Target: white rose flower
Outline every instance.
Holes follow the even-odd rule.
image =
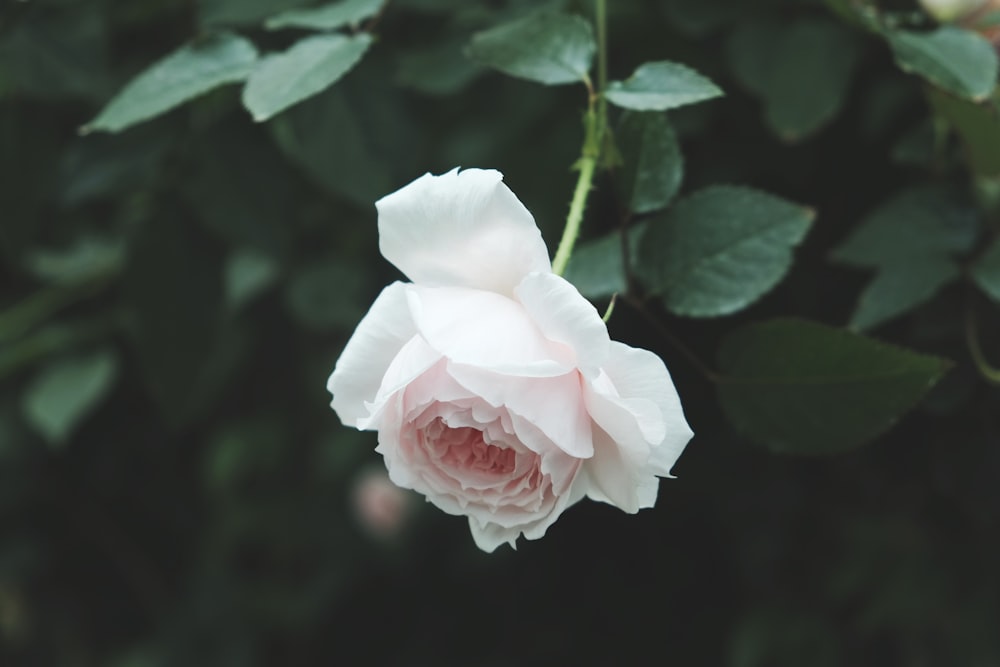
[[[378,432],[378,447],[394,484],[417,491],[446,513],[467,516],[475,543],[486,552],[520,537],[539,539],[565,509],[585,496],[631,513],[655,505],[659,476],[666,476],[692,435],[667,369],[655,354],[612,341],[598,312],[570,283],[552,272],[547,250],[531,214],[502,182],[502,174],[492,170],[455,170],[440,176],[427,174],[377,202],[381,253],[413,282],[395,282],[383,290],[348,342],[328,382],[333,408],[346,425]]]

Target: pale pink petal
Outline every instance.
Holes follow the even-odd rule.
[[[390,396],[404,389],[411,383],[442,360],[440,354],[432,348],[419,336],[413,336],[398,352],[386,370],[376,396],[369,402],[365,402],[370,416],[358,420],[357,427],[361,429],[377,428],[383,406]]]
[[[360,420],[368,417],[369,413],[366,403],[375,399],[386,371],[399,351],[417,332],[416,328],[407,305],[406,293],[411,287],[403,283],[397,282],[385,287],[346,345],[327,384],[327,388],[333,395],[332,406],[345,425],[357,427]]]
[[[430,286],[461,286],[490,291],[510,296],[523,277],[532,272],[552,272],[547,250],[532,215],[502,181],[502,174],[494,170],[467,169],[462,171],[456,169],[439,176],[427,174],[376,202],[381,253],[415,283]]]
[[[575,369],[572,351],[545,338],[516,301],[492,292],[462,288],[429,288],[414,286],[407,292],[410,314],[419,332],[432,347],[452,361],[505,375],[544,377],[562,375]]]
[[[660,358],[654,353],[612,341],[611,354],[604,368],[621,396],[628,399],[639,398],[651,401],[658,407],[663,419],[664,437],[658,442],[654,442],[648,464],[658,476],[669,476],[672,467],[694,434],[685,419],[679,397],[668,371]]]
[[[448,367],[449,374],[461,385],[494,406],[504,406],[510,412],[522,418],[540,430],[563,452],[577,458],[587,458],[593,454],[591,436],[590,417],[584,404],[579,373],[574,372],[559,376],[542,378],[502,377],[476,367],[451,362]]]
[[[491,553],[502,544],[506,543],[516,550],[516,540],[521,531],[517,528],[505,528],[495,523],[481,523],[475,516],[469,515],[469,522],[470,531],[477,546],[484,552]]]
[[[605,362],[610,350],[610,340],[606,326],[594,306],[581,295],[573,285],[561,277],[551,273],[534,273],[525,277],[515,290],[516,297],[522,303],[530,318],[548,339],[566,345],[574,351],[577,364],[587,376],[594,372]]]

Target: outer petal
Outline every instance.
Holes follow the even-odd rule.
[[[668,372],[661,359],[653,353],[617,342],[612,342],[611,354],[604,368],[622,397],[627,398],[641,398],[651,401],[658,406],[664,420],[665,434],[661,441],[653,445],[648,465],[656,475],[669,476],[672,467],[693,435],[692,431],[685,419],[679,397]]]
[[[593,458],[586,462],[586,476],[579,477],[579,484],[585,485],[586,494],[594,500],[611,504],[628,513],[635,513],[640,509],[654,506],[659,481],[650,470],[644,466],[644,462],[637,452],[624,448],[600,428],[595,428],[593,436],[595,453]]]
[[[327,384],[327,388],[333,395],[332,406],[345,425],[359,427],[360,421],[370,415],[366,403],[375,399],[387,370],[399,351],[418,332],[408,309],[406,293],[411,287],[398,281],[385,288],[360,323],[344,349]]]
[[[551,273],[534,273],[525,277],[514,292],[531,318],[547,339],[569,346],[574,352],[577,365],[588,375],[592,375],[606,360],[610,351],[610,340],[606,326],[594,306],[581,295],[573,285],[561,277]]]
[[[573,351],[544,337],[519,303],[499,294],[478,290],[442,287],[436,288],[414,287],[408,292],[408,306],[418,331],[433,348],[454,362],[502,374],[530,377],[548,377],[565,374],[576,368]]]
[[[509,296],[524,276],[532,272],[552,272],[547,250],[532,216],[519,200],[502,182],[502,174],[494,170],[467,169],[460,172],[456,169],[439,176],[427,174],[376,202],[381,253],[415,283],[430,286],[462,286],[491,291]]]

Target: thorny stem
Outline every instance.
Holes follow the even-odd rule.
[[[553,272],[560,276],[564,273],[579,234],[588,196],[591,190],[604,139],[604,135],[607,124],[607,107],[603,95],[607,77],[606,14],[606,0],[595,0],[598,43],[598,79],[596,91],[588,77],[584,81],[588,90],[588,108],[584,118],[585,133],[581,156],[576,165],[579,173],[562,236],[553,261]]]

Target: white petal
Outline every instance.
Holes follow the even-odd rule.
[[[441,355],[427,344],[421,336],[413,336],[397,353],[386,370],[376,396],[366,404],[370,416],[358,420],[357,427],[361,429],[377,428],[382,408],[387,400],[395,393],[404,389],[418,378],[434,367],[441,360]]]
[[[406,292],[412,287],[397,281],[385,288],[360,323],[344,349],[327,384],[327,388],[333,395],[332,406],[345,425],[358,427],[359,422],[370,414],[365,404],[375,399],[386,371],[399,351],[418,332],[407,306]]]
[[[693,436],[693,432],[685,419],[679,397],[669,374],[661,359],[654,353],[612,341],[611,355],[603,367],[622,397],[628,399],[639,398],[651,401],[658,407],[663,419],[664,433],[662,440],[653,444],[649,464],[656,475],[667,476],[686,445]]]
[[[622,447],[609,435],[599,428],[595,428],[593,435],[595,454],[585,463],[586,477],[581,477],[581,484],[587,484],[586,495],[592,499],[614,505],[628,513],[636,513],[641,507],[652,506],[643,504],[641,500],[649,500],[648,490],[644,493],[640,492],[650,485],[650,480],[656,481],[652,472],[643,468],[642,461],[630,456],[630,451]],[[655,493],[651,499],[655,502]]]
[[[576,458],[588,458],[594,453],[591,438],[590,416],[584,404],[579,374],[574,372],[554,377],[534,378],[503,376],[466,365],[451,363],[448,367],[449,374],[461,385],[494,406],[504,406],[510,412],[524,419],[538,429],[562,451]]]
[[[428,288],[415,286],[407,293],[410,312],[419,332],[434,349],[455,362],[508,375],[547,377],[565,374],[575,368],[572,350],[546,339],[527,315],[522,305],[511,299],[492,292],[462,288]]]
[[[439,176],[427,174],[376,202],[381,253],[415,283],[430,286],[462,286],[491,291],[509,296],[524,276],[532,272],[552,272],[547,250],[532,215],[502,181],[502,174],[494,170],[467,169],[460,172],[456,169]]]
[[[607,358],[610,350],[610,341],[605,323],[592,304],[583,297],[573,285],[561,277],[551,273],[536,273],[526,276],[514,292],[527,312],[546,338],[568,346],[574,351],[577,365],[589,375],[602,365]]]
[[[470,530],[477,546],[484,552],[491,553],[500,545],[506,543],[516,550],[515,540],[521,533],[520,528],[505,528],[495,523],[482,524],[471,515],[469,521]]]

